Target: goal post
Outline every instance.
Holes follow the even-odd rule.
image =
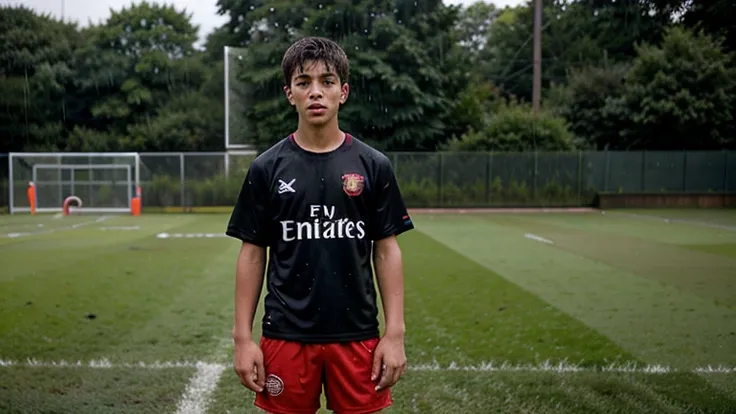
[[[254,146],[246,140],[245,133],[249,127],[243,116],[247,107],[245,92],[245,85],[238,75],[243,70],[242,66],[247,60],[247,48],[243,47],[229,46],[224,46],[224,92],[225,126],[225,150],[250,150]]]
[[[140,203],[140,157],[138,153],[11,153],[9,165],[9,199],[10,213],[41,213],[66,212],[67,200],[71,197],[76,197],[82,205],[74,209],[75,212],[88,213],[129,213],[138,215]],[[34,187],[32,192],[27,191],[29,187]],[[36,200],[30,200],[31,193]]]

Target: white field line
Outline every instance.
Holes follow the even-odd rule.
[[[716,374],[736,374],[736,366],[710,365],[698,367],[691,369],[680,369],[658,364],[650,365],[640,365],[635,363],[600,365],[602,366],[585,366],[562,362],[555,362],[547,361],[536,364],[514,364],[507,362],[485,362],[473,365],[457,365],[454,361],[444,366],[436,361],[430,363],[420,363],[407,366],[409,371],[426,372],[446,372],[455,371],[478,372],[540,372],[563,373],[598,372],[652,374],[685,373]],[[52,368],[77,367],[103,369],[122,368],[150,369],[197,368],[197,372],[192,378],[190,385],[193,390],[203,384],[214,386],[223,370],[230,368],[231,364],[215,363],[208,363],[200,361],[158,362],[112,363],[108,360],[74,361],[42,361],[30,359],[23,361],[17,361],[0,359],[0,367],[31,367]]]
[[[201,414],[205,413],[211,396],[217,386],[218,381],[226,366],[222,364],[202,363],[196,363],[197,370],[194,376],[190,380],[177,406],[176,414]]]
[[[523,236],[526,238],[540,242],[550,244],[554,244],[554,242],[548,239],[529,233],[528,233]]]
[[[162,233],[158,233],[156,237],[160,239],[177,238],[219,238],[228,237],[223,233],[168,233],[164,232]]]
[[[658,221],[662,221],[666,223],[677,223],[688,224],[713,228],[724,230],[732,231],[736,231],[736,226],[732,226],[720,224],[710,222],[691,220],[685,219],[671,218],[663,217],[655,215],[647,215],[631,213],[616,212],[613,214],[617,215],[624,216],[632,218],[644,219]]]
[[[140,226],[135,225],[137,226],[118,226],[104,227],[100,227],[100,230],[106,231],[113,230],[113,231],[118,230],[126,231],[127,230],[141,230]]]
[[[216,388],[221,375],[227,366],[223,364],[196,362],[197,370],[195,375],[190,378],[190,381],[178,403],[176,414],[202,414],[206,413],[211,397]],[[214,353],[218,354],[225,350],[232,341],[222,337],[215,348]]]
[[[50,234],[61,231],[72,230],[92,224],[100,223],[107,220],[112,217],[106,216],[102,216],[94,220],[86,221],[67,226],[53,228],[45,230],[34,232],[23,232],[7,233],[6,237],[11,238],[15,238],[48,234]]]

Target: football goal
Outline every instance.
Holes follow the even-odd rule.
[[[75,213],[133,213],[135,202],[140,197],[140,158],[138,153],[11,153],[9,167],[9,202],[11,214],[29,212],[47,213],[60,212],[67,213],[72,206]]]

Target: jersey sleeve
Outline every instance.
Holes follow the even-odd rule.
[[[268,187],[266,177],[260,164],[253,163],[249,169],[244,180],[227,227],[226,235],[236,238],[242,241],[266,247],[268,243],[267,237],[268,221]]]
[[[414,228],[413,223],[409,215],[402,195],[392,167],[388,159],[384,159],[378,166],[377,178],[373,186],[375,192],[374,201],[371,211],[371,216],[370,235],[373,240],[379,240],[394,235],[398,235]]]

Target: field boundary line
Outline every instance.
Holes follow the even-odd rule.
[[[527,208],[510,208],[501,207],[497,208],[412,208],[408,209],[409,214],[477,214],[500,213],[586,213],[590,213],[598,211],[597,209],[588,207],[578,207],[566,208],[562,207],[548,208],[531,207]]]
[[[4,237],[11,238],[16,238],[34,236],[42,235],[47,234],[51,234],[63,231],[72,230],[92,224],[100,223],[108,220],[113,217],[107,216],[102,216],[94,220],[86,221],[73,224],[68,226],[58,227],[35,232],[15,232],[7,233]]]
[[[624,217],[642,219],[657,221],[662,221],[666,223],[676,223],[687,224],[712,228],[731,231],[736,231],[736,226],[715,223],[711,222],[692,220],[666,217],[655,215],[649,215],[632,213],[618,212],[614,211],[610,213],[615,216],[616,215]]]
[[[534,364],[522,364],[506,362],[484,362],[472,365],[459,365],[454,362],[444,364],[435,361],[428,363],[411,364],[406,368],[410,371],[423,372],[448,372],[455,371],[478,372],[537,372],[576,373],[580,372],[657,374],[678,373],[723,374],[736,374],[736,366],[728,366],[720,364],[715,364],[697,367],[690,369],[675,368],[667,365],[653,364],[623,363],[593,366],[573,364],[566,362],[558,362],[546,361]],[[0,359],[0,368],[19,367],[62,368],[76,368],[113,369],[117,368],[140,369],[154,369],[197,368],[197,372],[190,381],[192,392],[210,387],[214,388],[222,372],[232,364],[212,363],[201,361],[161,361],[153,362],[113,363],[106,359],[85,361],[43,361],[32,359],[19,361]],[[179,411],[183,412],[202,412],[200,411]],[[185,396],[190,394],[185,392]]]

